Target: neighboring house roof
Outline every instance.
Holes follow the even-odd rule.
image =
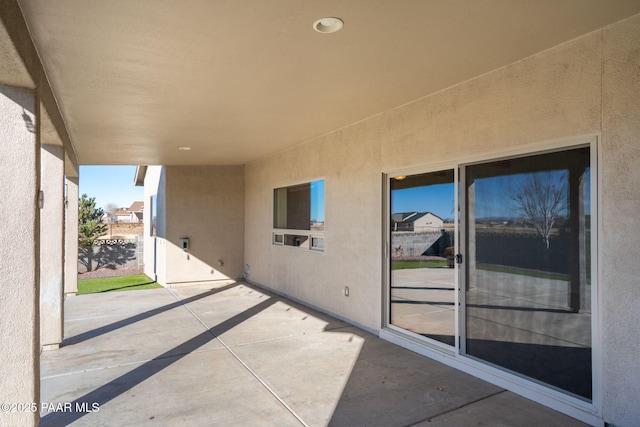
[[[131,214],[129,213],[142,213],[144,209],[144,202],[140,201],[136,201],[132,203],[132,205],[128,208],[120,208],[116,211],[116,215],[121,216],[127,216]]]
[[[396,223],[412,223],[425,216],[429,214],[441,220],[442,218],[430,212],[417,212],[410,212],[398,213],[392,214],[392,221]]]
[[[142,201],[136,201],[132,203],[132,204],[128,209],[129,212],[142,212],[144,208],[144,202]]]

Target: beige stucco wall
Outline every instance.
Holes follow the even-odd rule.
[[[41,181],[41,142],[64,147],[63,158],[67,160],[67,175],[77,177],[77,161],[56,101],[52,93],[17,2],[0,2],[0,108],[0,148],[2,193],[0,210],[3,220],[0,224],[1,247],[0,276],[0,323],[2,330],[0,343],[0,402],[38,404],[40,400],[39,355],[42,348],[40,340],[40,220],[42,215],[38,206],[38,197]],[[40,417],[37,411],[5,412],[0,415],[0,426],[37,425]],[[49,295],[57,301],[62,302],[62,271],[48,277],[49,266],[44,266],[45,274],[44,280],[56,284],[59,295]],[[59,264],[62,264],[63,238],[58,234],[53,240],[45,237],[43,251],[46,252],[46,244],[55,241],[53,257],[59,255]],[[56,234],[63,230],[63,219],[57,214]],[[57,202],[62,213],[62,174],[60,174],[60,191]],[[62,327],[62,318],[52,319]]]
[[[58,348],[63,338],[64,250],[64,150],[62,146],[41,144],[41,189],[43,193],[43,206],[41,210],[40,234],[40,329],[41,345],[46,349]]]
[[[0,223],[0,254],[0,323],[2,330],[0,337],[0,402],[26,403],[39,401],[39,355],[40,351],[39,330],[39,266],[40,216],[36,197],[39,191],[40,145],[35,132],[27,126],[27,122],[36,123],[36,102],[34,91],[0,85],[0,157],[2,164],[0,171],[1,188],[0,213],[3,219]],[[2,412],[0,416],[0,426],[37,425],[39,417],[37,412]]]
[[[600,166],[601,223],[599,252],[600,262],[602,328],[603,379],[605,419],[615,425],[638,425],[640,418],[640,407],[637,403],[637,398],[640,394],[640,377],[638,359],[640,352],[640,305],[638,296],[640,287],[640,264],[637,253],[640,246],[640,222],[638,218],[640,201],[640,14],[621,25],[613,26],[603,31],[602,104],[602,142],[600,146]]]
[[[601,81],[601,33],[594,33],[493,72],[382,115],[382,148],[383,170],[415,165],[464,160],[540,143],[545,141],[600,131]]]
[[[164,173],[166,232],[157,246],[171,263],[164,263],[167,275],[159,282],[165,285],[194,282],[236,279],[242,277],[243,272],[244,224],[244,166],[165,166]],[[189,250],[185,252],[181,247],[181,240],[184,236],[189,238]]]
[[[380,130],[378,121],[373,120],[354,125],[272,157],[246,166],[246,207],[245,261],[250,267],[249,280],[267,286],[370,328],[377,329],[380,320],[381,234],[381,202]],[[325,252],[319,252],[287,246],[271,245],[273,189],[314,180],[325,178]],[[347,285],[350,289],[350,297],[345,297],[342,290]]]
[[[144,274],[161,283],[165,283],[166,277],[166,260],[164,250],[158,250],[163,247],[165,233],[165,214],[164,203],[165,199],[164,170],[163,166],[148,166],[144,176],[144,205],[149,207],[145,212],[151,212],[151,215],[156,217],[156,236],[151,235],[152,218],[145,218],[143,227],[144,231]],[[152,208],[151,197],[155,197],[155,212]]]
[[[601,215],[602,228],[599,236],[601,320],[601,342],[594,345],[602,354],[603,386],[602,406],[606,421],[614,425],[631,425],[640,418],[640,408],[634,400],[640,393],[640,382],[635,355],[640,354],[640,308],[636,298],[640,265],[635,258],[635,249],[640,246],[640,225],[635,219],[639,206],[640,152],[640,14],[619,23],[399,108],[392,110],[246,166],[246,189],[245,262],[251,269],[249,279],[376,330],[381,325],[382,289],[382,173],[411,167],[470,161],[515,151],[546,147],[551,142],[591,135],[599,136]],[[273,188],[325,178],[326,224],[326,251],[322,253],[271,245]],[[342,293],[343,286],[350,286],[351,296],[346,298]]]
[[[75,295],[78,290],[78,217],[79,178],[66,176],[65,179],[66,192],[65,215],[64,240],[65,238],[64,251],[64,293],[68,295]]]

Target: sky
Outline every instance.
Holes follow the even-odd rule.
[[[513,174],[475,180],[476,218],[516,218],[522,215],[517,205],[510,196],[517,192],[518,186],[533,174]],[[391,200],[391,207],[392,213],[407,212],[431,212],[443,219],[452,219],[454,206],[454,187],[452,183],[448,184],[429,185],[414,187],[392,191]],[[559,186],[562,179],[566,182],[567,170],[550,171],[550,179],[557,181]],[[587,167],[584,194],[590,194],[590,168]],[[590,197],[585,197],[585,213],[590,215]],[[567,215],[566,211],[561,213]]]
[[[86,194],[90,197],[95,197],[97,206],[103,208],[106,212],[106,205],[113,203],[118,207],[129,207],[134,201],[144,201],[144,190],[142,186],[138,187],[134,186],[134,182],[136,166],[80,166],[79,195]]]
[[[324,222],[324,212],[325,208],[324,203],[324,180],[319,180],[317,181],[311,182],[310,188],[311,194],[311,219],[320,222]]]
[[[452,182],[451,184],[443,184],[415,187],[393,191],[391,198],[391,209],[392,213],[407,212],[430,212],[438,216],[443,219],[452,219],[454,216],[454,186]]]
[[[136,166],[80,166],[79,195],[86,194],[90,197],[95,197],[97,206],[106,209],[107,204],[114,204],[118,207],[129,207],[134,201],[144,201],[144,192],[143,187],[135,187],[134,182]],[[400,212],[425,211],[431,212],[444,219],[452,219],[454,215],[453,208],[454,195],[453,190],[453,184],[440,184],[392,191],[392,213]],[[476,198],[485,202],[477,205],[477,217],[502,217],[513,216],[513,203],[508,199],[509,187],[522,176],[512,175],[483,180],[478,180],[476,188]],[[324,221],[324,180],[311,182],[312,218],[318,221]],[[589,168],[587,171],[587,179],[586,194],[590,192]],[[590,201],[587,197],[586,204],[586,211],[590,214]]]

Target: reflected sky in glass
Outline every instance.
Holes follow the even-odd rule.
[[[324,184],[324,180],[318,180],[310,183],[311,201],[311,220],[313,221],[324,222],[325,220]]]
[[[430,212],[445,220],[454,218],[454,185],[451,183],[408,188],[406,189],[393,190],[393,196],[391,202],[391,213],[410,212]]]
[[[497,218],[514,219],[520,216],[520,211],[517,204],[511,197],[523,183],[534,175],[544,175],[548,172],[539,172],[535,173],[530,173],[506,175],[488,178],[475,179],[475,190],[477,202],[475,207],[476,211],[475,215],[476,219],[490,218]],[[549,177],[557,182],[556,186],[562,186],[563,180],[568,190],[568,184],[567,180],[568,170],[557,170],[549,173]],[[590,195],[590,168],[587,168],[586,172],[585,193]],[[586,198],[585,203],[585,214],[590,215],[590,198]],[[566,215],[565,211],[562,215]]]

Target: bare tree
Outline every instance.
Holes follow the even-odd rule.
[[[549,237],[558,220],[565,214],[568,204],[567,175],[548,172],[537,172],[529,175],[519,183],[511,193],[510,198],[515,202],[517,209],[526,220],[534,226],[539,236],[543,239],[546,249],[549,249]]]
[[[105,206],[105,210],[110,222],[113,223],[117,222],[117,217],[116,213],[118,209],[117,205],[113,203],[109,203]]]

